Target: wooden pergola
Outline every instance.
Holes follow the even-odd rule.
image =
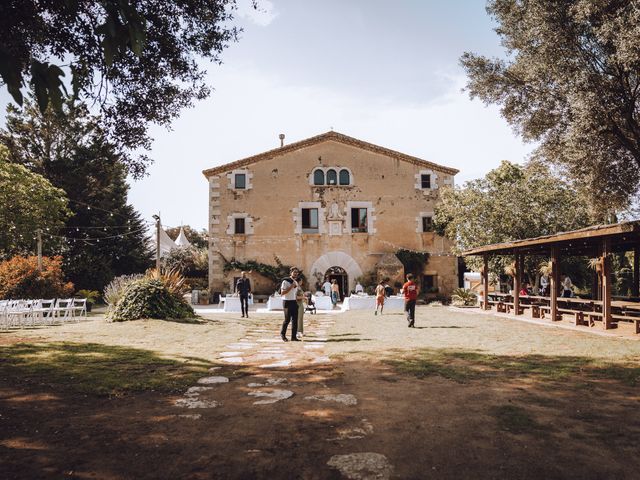
[[[587,256],[599,259],[601,273],[600,296],[602,303],[602,313],[603,327],[608,330],[612,325],[612,304],[611,263],[609,255],[618,252],[633,251],[633,276],[632,297],[638,297],[640,281],[640,221],[632,221],[609,225],[602,225],[551,235],[479,247],[463,252],[463,256],[483,256],[484,266],[482,273],[484,301],[483,308],[489,310],[488,271],[489,256],[498,255],[511,255],[515,257],[515,269],[513,295],[513,305],[516,316],[522,314],[520,306],[520,288],[523,269],[523,259],[525,255],[547,256],[551,262],[550,289],[550,313],[552,319],[558,319],[559,260],[565,256]]]

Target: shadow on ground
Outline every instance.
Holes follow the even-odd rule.
[[[394,467],[394,478],[476,478],[561,479],[635,478],[640,467],[636,442],[640,435],[640,412],[637,388],[640,377],[638,363],[604,363],[582,357],[489,355],[476,352],[450,350],[390,351],[382,358],[345,359],[328,364],[269,371],[227,365],[209,374],[212,363],[196,358],[164,358],[152,351],[94,344],[21,344],[0,348],[0,457],[4,478],[120,478],[161,479],[190,478],[339,479],[341,475],[326,464],[333,455],[355,452],[375,452],[385,455]],[[214,386],[209,393],[221,406],[208,409],[180,409],[173,402],[204,375],[225,375],[231,382]],[[270,377],[283,380],[276,386],[295,392],[292,398],[270,405],[254,405],[249,382],[263,382]],[[357,397],[357,405],[322,402],[308,397],[345,393]]]

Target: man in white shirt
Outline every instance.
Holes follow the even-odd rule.
[[[355,287],[355,292],[356,294],[363,293],[364,291],[364,289],[362,285],[358,282],[357,283]]]
[[[331,295],[331,284],[328,278],[327,276],[323,285],[322,284],[322,289],[325,295],[330,297]]]
[[[296,267],[292,267],[290,271],[290,277],[284,279],[281,284],[280,291],[283,300],[284,316],[284,321],[281,330],[281,339],[286,342],[288,341],[286,335],[289,322],[292,326],[291,333],[291,341],[299,341],[297,337],[298,319],[298,305],[296,299],[296,292],[299,285],[297,279],[299,271]]]

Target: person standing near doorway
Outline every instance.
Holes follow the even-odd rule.
[[[241,278],[238,279],[236,283],[236,293],[238,293],[240,298],[242,317],[248,317],[248,308],[249,310],[248,302],[249,296],[251,293],[251,289],[250,280],[246,277],[246,273],[244,270],[241,274]]]
[[[281,330],[281,339],[286,342],[288,341],[286,336],[289,323],[291,323],[291,341],[299,341],[297,338],[298,316],[298,307],[296,299],[296,293],[299,285],[297,279],[299,274],[299,270],[293,266],[290,270],[290,277],[285,278],[281,283],[280,292],[283,300],[284,316],[284,321]]]
[[[405,306],[405,311],[407,315],[408,327],[412,329],[415,325],[415,310],[418,291],[417,287],[413,280],[413,274],[409,274],[406,276],[407,282],[402,286],[402,291],[404,296]]]
[[[340,293],[338,284],[336,279],[333,279],[331,285],[331,298],[333,306],[333,308],[336,308],[338,302],[340,297]]]
[[[331,297],[331,289],[332,285],[328,277],[325,277],[325,281],[323,285],[322,284],[322,289],[325,295],[329,297]]]

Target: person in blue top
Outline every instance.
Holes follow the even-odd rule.
[[[246,276],[246,272],[242,271],[241,274],[241,278],[238,279],[236,283],[236,293],[238,293],[240,298],[242,317],[248,317],[248,309],[249,311],[248,302],[249,296],[251,293],[251,289],[250,280]]]

